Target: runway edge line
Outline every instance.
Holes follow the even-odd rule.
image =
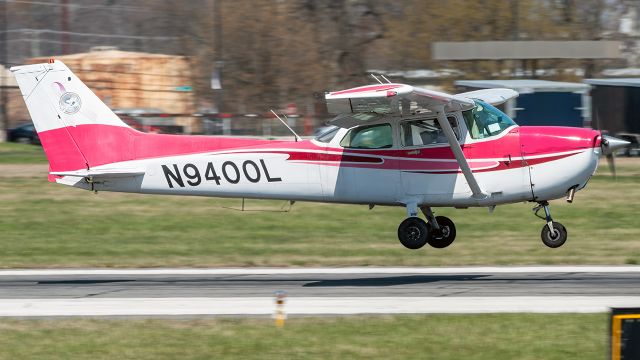
[[[512,313],[596,313],[607,312],[612,307],[627,307],[640,306],[640,296],[610,296],[596,297],[577,296],[569,297],[563,296],[523,297],[330,297],[291,297],[287,300],[286,313],[290,315],[333,315],[368,314],[441,314]],[[273,297],[260,297],[248,298],[231,297],[229,298],[91,298],[69,299],[0,299],[0,316],[5,317],[103,316],[175,316],[198,315],[272,315],[275,308]]]

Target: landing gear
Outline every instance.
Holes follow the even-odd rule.
[[[455,240],[456,234],[456,229],[452,220],[443,216],[439,216],[435,217],[430,207],[421,207],[420,209],[424,214],[428,222],[417,217],[417,204],[409,204],[407,207],[409,217],[402,222],[398,229],[398,236],[401,243],[406,247],[410,249],[418,249],[427,244],[435,248],[444,248],[450,245]]]
[[[434,216],[434,215],[430,207],[421,207],[421,210],[427,219],[429,226],[430,234],[428,242],[431,247],[442,249],[440,248],[445,248],[452,244],[456,236],[456,229],[452,220],[443,216]]]
[[[543,228],[541,232],[541,236],[543,243],[547,246],[551,248],[556,248],[562,246],[566,242],[567,236],[567,232],[564,226],[560,223],[556,222],[552,222],[553,232],[550,228],[550,226],[546,225]]]
[[[400,241],[406,248],[413,249],[418,249],[424,246],[428,242],[429,236],[429,228],[427,223],[423,220],[417,217],[409,217],[401,223],[398,229],[398,237]]]
[[[547,222],[542,229],[541,234],[541,238],[543,243],[547,246],[551,248],[557,248],[561,246],[566,242],[567,238],[567,231],[565,227],[560,223],[552,220],[549,208],[548,202],[544,201],[545,202],[540,202],[538,206],[534,208],[535,215],[542,219],[543,219]],[[544,209],[545,217],[538,215],[538,212],[542,209]]]
[[[452,244],[455,239],[456,235],[456,229],[454,224],[452,220],[446,217],[442,216],[438,216],[434,218],[439,226],[439,229],[433,229],[430,233],[430,237],[427,243],[434,248],[445,248]]]

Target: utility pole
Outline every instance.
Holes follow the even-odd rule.
[[[511,20],[511,33],[513,41],[518,41],[520,37],[519,22],[520,17],[519,14],[519,0],[510,0]],[[519,61],[517,60],[513,60],[513,70],[514,76],[517,72],[518,68],[518,62],[522,68],[523,74],[526,67],[526,60]]]
[[[70,53],[69,45],[69,17],[68,0],[60,0],[61,10],[61,19],[62,41],[62,54],[64,55]]]
[[[213,0],[213,16],[214,60],[214,76],[216,76],[219,83],[217,89],[212,86],[215,92],[215,97],[216,105],[219,114],[223,113],[224,107],[223,103],[224,103],[223,91],[224,91],[222,84],[223,78],[224,60],[223,53],[223,33],[221,9],[221,0]]]
[[[0,65],[8,67],[8,40],[7,35],[8,25],[7,2],[2,1],[0,4],[0,44],[1,48],[0,53]],[[7,107],[8,103],[7,84],[8,82],[3,72],[0,77],[0,141],[5,141],[6,131],[8,128],[8,114]]]

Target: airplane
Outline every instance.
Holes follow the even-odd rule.
[[[561,247],[568,237],[566,227],[552,219],[548,201],[566,196],[571,203],[576,191],[583,189],[595,171],[601,154],[611,154],[629,143],[586,128],[520,126],[496,107],[519,94],[511,89],[485,89],[453,95],[389,81],[324,94],[328,109],[338,115],[326,130],[313,139],[269,140],[213,136],[150,134],[132,129],[115,114],[61,61],[52,59],[47,63],[11,67],[49,161],[49,181],[87,190],[120,192],[286,200],[352,204],[398,206],[406,207],[407,217],[398,227],[398,239],[408,249],[418,249],[427,244],[434,248],[446,248],[456,239],[456,226],[450,218],[433,215],[436,207],[487,207],[491,210],[498,205],[520,202],[536,202],[535,214],[545,221],[541,233],[542,243],[551,248]]]

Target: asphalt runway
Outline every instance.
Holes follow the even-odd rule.
[[[617,295],[640,296],[640,273],[628,272],[613,273],[591,272],[511,273],[483,273],[469,269],[467,273],[424,274],[412,272],[388,274],[383,272],[360,274],[356,273],[278,274],[173,274],[164,275],[150,274],[118,274],[40,275],[0,276],[0,299],[23,298],[77,298],[100,297],[134,298],[195,297],[270,297],[277,291],[285,291],[290,296],[319,297],[360,297],[427,296],[431,297],[490,296],[603,296]]]
[[[129,315],[242,314],[270,314],[273,310],[273,296],[276,291],[285,291],[293,314],[481,312],[603,312],[610,306],[640,306],[640,267],[507,267],[485,268],[360,268],[300,269],[160,269],[138,270],[50,270],[0,271],[0,316]]]

